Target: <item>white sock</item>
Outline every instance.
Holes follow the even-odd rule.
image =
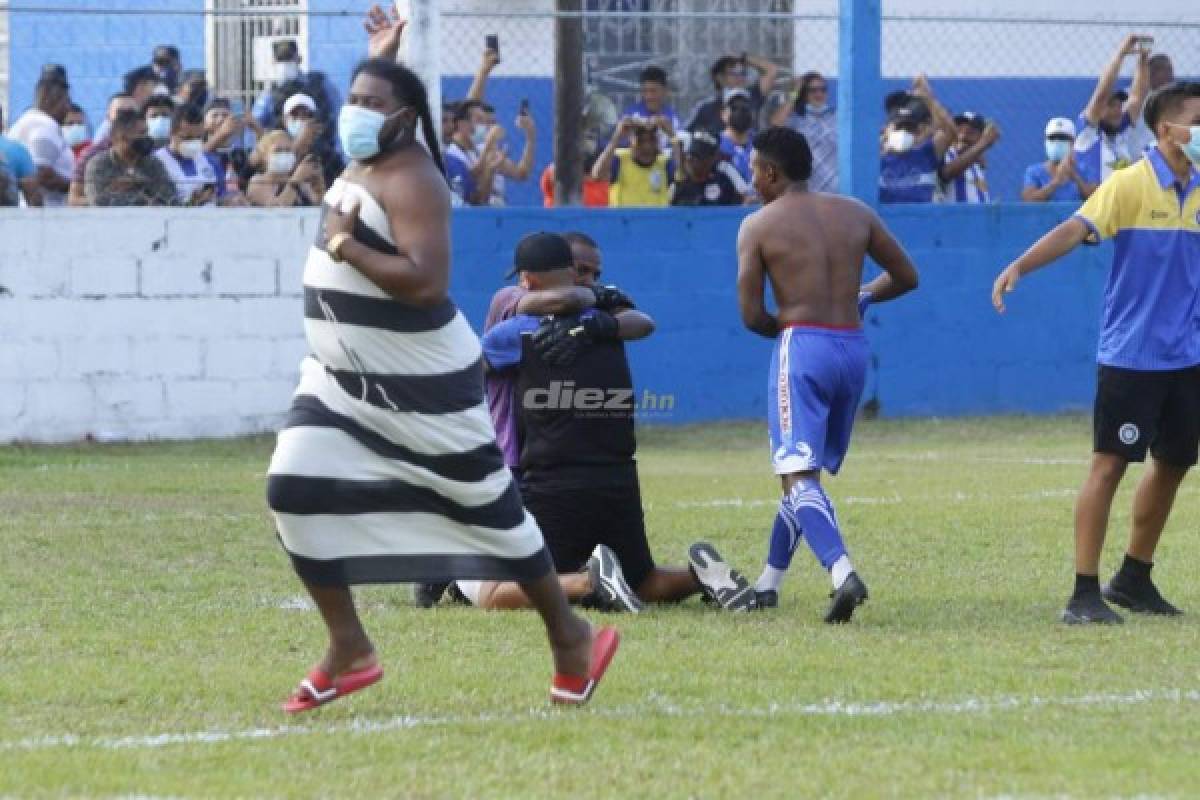
[[[756,591],[778,590],[787,571],[777,569],[766,564],[762,573],[755,584]]]
[[[855,571],[847,555],[843,555],[835,561],[830,570],[834,590],[841,588],[850,573]]]

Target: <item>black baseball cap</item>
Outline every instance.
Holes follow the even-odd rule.
[[[514,265],[506,277],[511,277],[520,272],[547,272],[573,267],[574,258],[570,245],[565,238],[558,234],[549,232],[537,232],[526,236],[518,244],[514,252]]]
[[[716,138],[710,133],[703,130],[699,130],[692,134],[687,149],[687,154],[703,159],[709,158],[717,154],[719,150],[719,144]]]
[[[979,131],[984,130],[986,123],[983,116],[971,111],[965,111],[955,116],[953,121],[957,124],[965,124]]]

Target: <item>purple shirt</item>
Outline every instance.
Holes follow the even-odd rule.
[[[488,372],[485,381],[488,405],[496,432],[497,442],[503,454],[506,466],[513,468],[519,466],[520,446],[517,435],[517,416],[515,402],[515,393],[517,378],[515,371],[507,369],[504,373]],[[497,324],[515,316],[519,302],[529,291],[519,286],[508,286],[501,289],[493,296],[484,325],[485,333]]]

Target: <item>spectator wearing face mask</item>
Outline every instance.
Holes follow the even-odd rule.
[[[886,203],[927,203],[935,201],[938,190],[939,173],[946,151],[957,137],[957,128],[952,117],[937,101],[924,75],[920,75],[914,82],[912,92],[906,105],[894,106],[884,132],[880,171],[879,201]]]
[[[612,137],[593,165],[591,176],[598,181],[608,178],[610,183],[609,205],[614,207],[667,206],[670,201],[670,187],[674,180],[676,160],[660,150],[658,134],[660,126],[632,117],[625,117],[619,123]],[[633,143],[629,148],[619,146],[627,139]],[[678,150],[678,139],[674,148]]]
[[[722,115],[724,104],[724,92],[729,89],[745,89],[749,95],[752,112],[757,115],[763,104],[765,95],[771,91],[778,73],[778,68],[768,60],[755,56],[744,54],[740,57],[722,56],[711,66],[710,73],[716,95],[697,104],[690,113],[685,127],[690,133],[703,129],[718,137],[725,124]],[[753,83],[749,79],[748,67],[753,67],[759,72],[759,79]]]
[[[1076,131],[1073,122],[1065,117],[1050,119],[1046,126],[1044,140],[1046,160],[1029,166],[1025,171],[1021,198],[1027,202],[1056,202],[1083,203],[1094,189],[1080,175],[1076,167],[1073,147]]]
[[[317,116],[317,106],[314,99],[305,94],[299,93],[293,95],[286,100],[282,108],[283,127],[292,139],[297,160],[302,160],[309,155],[313,155],[319,162],[327,185],[341,173],[345,165],[331,138],[325,134],[325,126]]]
[[[708,131],[697,131],[691,135],[683,160],[683,168],[678,173],[678,180],[673,187],[670,204],[674,206],[723,206],[743,204],[750,189],[748,184],[730,162],[722,157],[717,140]]]
[[[293,150],[293,142],[286,132],[277,130],[265,134],[256,146],[258,160],[265,165],[265,170],[251,178],[247,191],[247,198],[252,205],[268,207],[318,206],[323,198],[326,188],[319,163],[311,154],[298,161]]]
[[[498,126],[488,127],[480,102],[472,100],[466,100],[456,105],[454,116],[454,132],[446,149],[447,155],[465,164],[469,173],[469,182],[474,188],[464,191],[463,201],[470,205],[489,205],[494,195],[493,185],[501,166],[506,158],[499,145],[504,131]]]
[[[71,179],[67,202],[71,206],[84,206],[88,205],[84,184],[87,166],[96,155],[105,151],[111,146],[111,140],[107,134],[101,137],[98,130],[90,145],[77,157]],[[134,99],[123,91],[110,96],[103,127],[110,126],[112,122],[121,111],[130,111],[138,114],[140,110]]]
[[[745,182],[750,181],[750,156],[754,117],[749,92],[745,89],[738,88],[725,90],[723,115],[725,126],[719,137],[719,149],[721,154],[728,159]]]
[[[812,173],[808,183],[810,191],[836,193],[838,189],[837,146],[837,111],[830,105],[828,84],[822,74],[814,71],[803,74],[797,84],[797,94],[792,112],[787,119],[786,126],[804,135],[810,147],[812,158]]]
[[[9,136],[23,145],[31,155],[36,171],[36,180],[46,206],[64,206],[75,161],[73,152],[63,137],[61,126],[66,119],[70,108],[69,86],[55,75],[40,78],[35,87],[35,107],[22,114],[10,128]]]
[[[1092,96],[1077,123],[1078,132],[1074,143],[1076,160],[1080,174],[1090,185],[1099,185],[1115,171],[1128,166],[1141,155],[1138,145],[1138,137],[1132,123],[1131,115],[1139,113],[1145,96],[1148,82],[1148,53],[1142,44],[1147,37],[1132,34],[1127,36],[1099,79]],[[1114,89],[1124,60],[1132,55],[1137,57],[1135,76],[1129,92]]]
[[[161,162],[153,156],[155,145],[149,134],[145,119],[134,111],[121,111],[111,125],[111,146],[91,159],[86,171],[85,188],[89,204],[95,206],[162,206],[175,204],[176,190]]]
[[[85,115],[81,107],[72,103],[62,126],[63,137],[72,151],[77,161],[85,149],[90,146],[91,142]]]
[[[211,206],[226,196],[225,182],[217,178],[216,158],[211,160],[203,148],[204,121],[202,112],[194,106],[184,105],[175,110],[171,120],[171,131],[168,145],[156,151],[155,155],[167,172],[176,190],[176,205]]]
[[[171,131],[171,122],[176,106],[169,96],[161,95],[152,95],[143,106],[143,115],[147,123],[148,134],[154,140],[156,148],[164,146],[170,137]]]
[[[939,176],[942,183],[944,201],[951,203],[986,204],[992,201],[986,176],[986,152],[1000,137],[999,127],[993,122],[985,120],[981,115],[968,111],[958,115],[954,119],[957,129],[957,138],[954,144],[946,150]]]
[[[314,116],[321,123],[320,149],[336,151],[336,115],[342,104],[340,94],[326,75],[317,71],[305,71],[301,69],[302,59],[296,41],[291,39],[277,40],[273,45],[274,73],[271,88],[262,94],[253,105],[252,115],[258,125],[265,130],[282,126],[283,108],[287,100],[294,95],[303,94],[313,100],[315,107]],[[331,181],[333,176],[327,176]]]
[[[0,106],[0,160],[4,161],[15,183],[29,206],[42,206],[41,191],[34,162],[27,148],[19,142],[3,134],[3,110]]]

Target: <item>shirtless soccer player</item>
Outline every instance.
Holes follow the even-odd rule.
[[[467,578],[517,581],[544,620],[556,667],[550,698],[562,703],[586,703],[617,647],[614,629],[595,631],[569,608],[537,524],[525,510],[511,472],[504,465],[483,394],[481,344],[448,295],[450,197],[424,85],[413,73],[393,58],[372,58],[358,65],[337,127],[343,150],[353,161],[327,192],[321,232],[308,255],[304,275],[306,334],[310,349],[284,430],[280,434],[268,473],[268,498],[282,543],[328,627],[329,649],[283,706],[289,712],[306,711],[379,681],[383,671],[357,613],[349,586],[364,583],[432,581]],[[414,138],[418,125],[430,147],[428,151]]]
[[[871,209],[853,198],[808,191],[807,181],[811,173],[811,153],[803,134],[777,126],[755,136],[751,163],[753,184],[765,206],[743,220],[738,239],[738,296],[743,323],[753,332],[776,340],[768,386],[768,420],[774,472],[781,477],[783,496],[771,535],[767,564],[757,584],[759,607],[777,606],[779,585],[801,537],[832,577],[833,591],[825,622],[845,623],[867,596],[867,590],[851,565],[832,504],[820,484],[821,469],[837,474],[846,453],[865,378],[869,347],[861,328],[861,311],[868,304],[893,299],[917,287],[918,276],[907,254]],[[884,273],[865,286],[860,286],[865,254],[882,266]],[[779,309],[774,316],[764,306],[764,281],[768,278]]]

